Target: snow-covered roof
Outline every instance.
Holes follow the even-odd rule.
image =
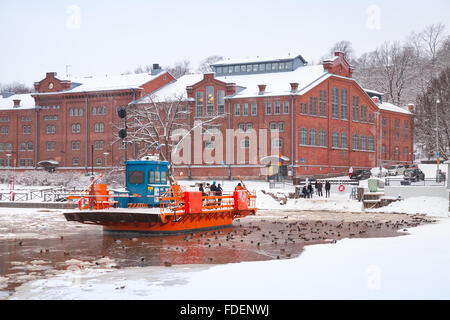
[[[402,108],[387,102],[382,102],[384,103],[379,103],[377,104],[380,109],[382,110],[394,112],[409,114],[412,114],[409,110]]]
[[[385,94],[380,92],[379,92],[375,90],[369,89],[367,89],[363,88],[364,91],[368,93],[373,93],[373,94],[382,96]]]
[[[138,89],[144,84],[160,76],[162,73],[154,75],[147,73],[142,73],[138,74],[109,75],[99,76],[80,77],[68,78],[57,78],[64,81],[69,80],[72,82],[72,87],[62,92],[66,93],[74,93],[98,91],[123,90],[126,89]],[[47,93],[36,93],[40,95],[55,94],[55,92],[49,92]]]
[[[221,65],[242,64],[250,63],[271,62],[282,61],[291,60],[296,58],[300,58],[300,60],[307,61],[300,55],[285,55],[281,56],[262,56],[252,57],[241,59],[226,59],[213,63],[212,66]]]
[[[262,96],[269,96],[292,95],[290,83],[297,83],[299,84],[297,92],[294,94],[302,94],[308,90],[312,86],[316,85],[327,78],[333,75],[324,70],[323,65],[315,65],[313,66],[303,66],[288,72],[281,72],[258,74],[240,75],[222,76],[214,77],[218,80],[229,83],[236,83],[238,86],[246,88],[238,93],[232,98],[240,98]],[[258,85],[262,85],[260,84],[266,85],[265,93],[260,96]]]
[[[178,98],[187,99],[186,87],[193,85],[203,79],[203,74],[189,74],[183,76],[160,88],[154,92],[136,101],[135,103],[140,104],[149,103],[152,101],[166,101]]]
[[[3,99],[0,95],[0,112],[1,110],[22,109],[30,109],[35,107],[35,101],[31,94],[15,94]],[[18,107],[14,107],[14,100],[20,100],[20,106]]]

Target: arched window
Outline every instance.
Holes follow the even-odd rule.
[[[353,144],[352,149],[354,150],[358,150],[359,148],[359,136],[356,134],[354,134],[353,137]]]
[[[316,129],[312,128],[314,129],[310,129],[309,144],[309,145],[313,146],[317,145],[317,134]]]
[[[94,116],[95,114],[96,116],[96,113],[97,109],[94,107],[92,111]]]
[[[346,133],[341,133],[341,148],[347,148],[347,137]]]
[[[72,107],[69,111],[69,116],[73,116],[73,110]]]
[[[339,136],[337,132],[332,132],[332,146],[333,148],[337,148],[339,145]]]
[[[78,108],[78,115],[81,116],[83,115],[83,111],[81,107],[79,110]]]
[[[6,143],[5,146],[5,151],[10,152],[12,151],[12,144],[10,143]]]
[[[367,148],[367,139],[365,135],[361,135],[360,140],[361,141],[360,146],[361,150],[366,150]]]
[[[29,151],[33,151],[33,143],[32,142],[28,142],[27,145],[27,150]]]
[[[319,133],[319,146],[324,147],[326,146],[326,134],[325,130],[320,130]]]
[[[307,129],[305,128],[301,128],[300,131],[300,144],[303,145],[307,145],[308,143]]]
[[[74,114],[72,115],[77,116],[78,116],[78,109],[75,108],[74,110]]]
[[[22,142],[19,147],[20,151],[26,151],[26,143]]]
[[[4,144],[2,143],[0,143],[0,152],[3,152],[4,150]]]
[[[368,139],[368,150],[370,151],[374,151],[374,138],[373,136],[369,136]]]

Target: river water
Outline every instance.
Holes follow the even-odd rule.
[[[275,217],[266,212],[267,217],[262,215],[235,220],[233,226],[222,229],[166,236],[151,236],[147,234],[119,233],[104,233],[101,226],[87,225],[66,221],[61,211],[55,210],[21,209],[0,209],[0,298],[9,296],[16,287],[27,281],[53,275],[59,271],[74,268],[120,268],[142,266],[169,266],[177,264],[218,264],[275,259],[287,259],[299,256],[307,245],[319,243],[331,243],[342,238],[357,237],[376,237],[397,236],[403,234],[397,230],[407,227],[412,220],[408,217],[399,215],[390,220],[369,219],[365,221],[334,218],[329,220],[323,219],[326,215]]]

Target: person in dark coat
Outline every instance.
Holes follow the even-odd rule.
[[[313,194],[313,188],[310,182],[308,185],[308,198],[312,198]]]
[[[317,187],[317,190],[318,196],[323,196],[322,190],[323,186],[322,182],[319,180],[316,189]]]
[[[304,187],[303,185],[302,191],[303,197],[306,198],[307,198],[307,195],[308,193],[306,185]]]
[[[314,187],[317,195],[319,195],[318,190],[319,190],[318,185],[319,187],[319,180],[316,180],[315,183]]]
[[[216,196],[220,197],[222,196],[222,192],[223,190],[221,186],[221,184],[218,184],[217,188],[216,189]],[[221,198],[219,198],[218,200],[218,204],[220,207],[221,203]]]
[[[326,197],[330,197],[330,190],[331,186],[329,182],[330,181],[326,181],[325,185]]]

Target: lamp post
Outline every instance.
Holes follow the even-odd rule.
[[[439,170],[439,151],[438,132],[438,114],[437,110],[438,108],[438,104],[440,104],[440,100],[439,97],[436,101],[435,115],[436,119],[436,159],[437,168],[436,169],[436,180],[438,183],[440,179]]]

